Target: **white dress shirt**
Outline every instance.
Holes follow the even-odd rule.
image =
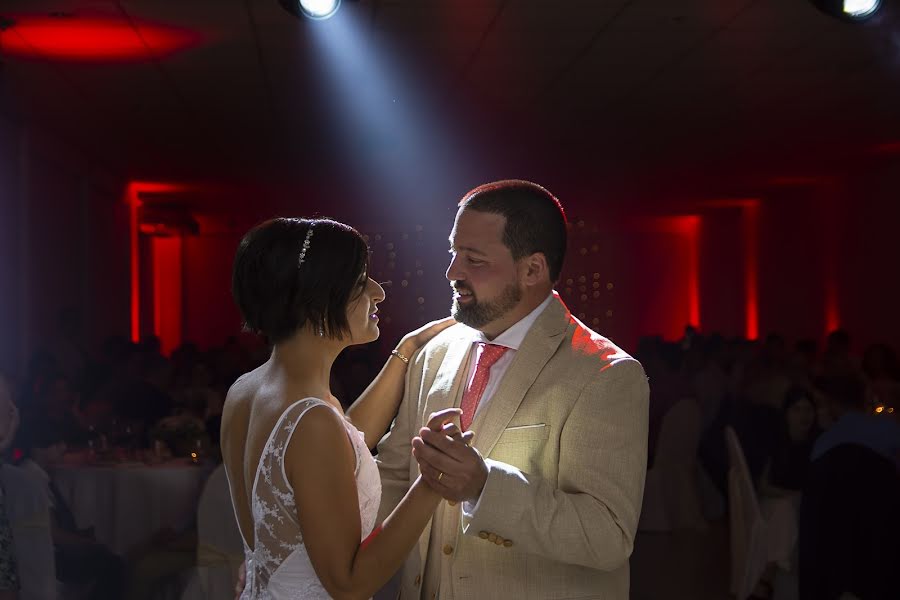
[[[552,292],[541,304],[516,323],[492,340],[488,340],[482,331],[472,329],[472,344],[487,343],[505,346],[509,349],[491,368],[487,385],[483,394],[477,406],[473,420],[489,403],[528,332],[541,313],[549,304],[553,297]],[[475,375],[477,361],[483,348],[476,345],[475,351],[470,354],[465,389],[470,385]],[[478,502],[463,501],[462,510],[469,517],[476,512],[478,507]]]

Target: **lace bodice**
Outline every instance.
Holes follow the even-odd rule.
[[[244,539],[247,575],[246,586],[240,600],[328,599],[328,595],[318,579],[307,554],[300,530],[293,491],[284,471],[284,455],[298,422],[309,409],[322,405],[334,410],[327,402],[316,398],[307,398],[296,402],[286,409],[277,422],[262,452],[251,493],[251,505],[255,544],[253,549]],[[341,415],[356,455],[356,479],[363,540],[373,530],[377,516],[381,493],[381,484],[377,467],[365,443],[363,435]]]

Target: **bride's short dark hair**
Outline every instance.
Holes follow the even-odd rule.
[[[368,266],[368,247],[360,234],[351,226],[329,219],[274,218],[257,225],[244,236],[237,249],[232,276],[232,294],[242,316],[246,329],[266,336],[271,343],[278,343],[289,338],[308,324],[326,336],[340,338],[348,334],[347,306],[363,292]]]

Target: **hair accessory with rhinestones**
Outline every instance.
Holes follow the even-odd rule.
[[[309,227],[302,246],[299,256],[298,264],[298,268],[302,265],[305,259],[308,250],[310,246],[310,241],[313,231],[312,223],[310,223]]]

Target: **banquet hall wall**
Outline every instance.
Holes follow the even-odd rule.
[[[57,316],[63,308],[73,308],[80,317],[82,334],[87,347],[111,334],[127,332],[129,301],[128,209],[122,201],[122,182],[84,158],[73,148],[0,112],[0,370],[14,376],[22,375],[30,355],[57,332]]]
[[[125,179],[103,171],[73,149],[0,113],[0,330],[0,369],[17,377],[22,374],[30,354],[56,332],[55,316],[65,307],[76,307],[82,316],[85,348],[94,348],[109,335],[130,333],[129,209],[123,198]],[[900,302],[900,278],[896,278],[900,208],[895,191],[900,188],[900,160],[893,154],[825,178],[753,189],[753,196],[759,199],[758,294],[759,336],[778,331],[790,340],[801,338],[823,339],[830,317],[852,333],[857,349],[880,340],[896,345],[900,339],[900,321],[891,317]],[[616,199],[627,208],[611,220],[605,207],[610,200],[591,198],[589,181],[574,181],[556,190],[572,213],[603,224],[611,254],[596,264],[624,274],[616,291],[616,303],[643,317],[629,320],[623,307],[620,320],[596,325],[626,345],[633,345],[639,335],[660,333],[673,338],[689,320],[683,248],[671,253],[672,236],[634,236],[624,232],[624,223],[636,215],[685,214],[684,203],[667,213],[665,197],[649,212],[643,199]],[[255,202],[252,209],[232,198],[222,200],[233,215],[231,227],[183,240],[181,338],[208,348],[239,332],[239,321],[229,294],[230,267],[235,245],[248,224],[274,213],[287,214],[284,205],[275,210],[264,202]],[[714,207],[706,200],[717,196],[702,191],[688,211],[701,215],[699,289],[702,330],[744,335],[747,300],[741,211]],[[399,331],[446,311],[442,232],[425,240],[438,250],[426,253],[431,301],[425,313],[398,311],[393,328]],[[652,269],[634,259],[642,254],[655,257]],[[384,226],[357,223],[363,231]],[[350,208],[327,211],[339,218]],[[669,268],[676,277],[661,276]]]

